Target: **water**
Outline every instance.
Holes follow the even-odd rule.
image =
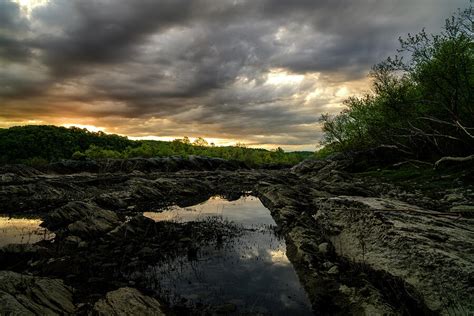
[[[150,268],[148,274],[158,280],[156,290],[160,296],[166,297],[171,304],[193,306],[221,306],[226,314],[257,313],[279,315],[312,315],[310,304],[291,263],[287,258],[285,241],[273,232],[276,225],[269,212],[256,197],[245,197],[231,202],[215,197],[202,204],[186,208],[175,207],[160,213],[147,211],[144,215],[157,221],[172,221],[183,222],[204,220],[209,217],[217,217],[242,226],[244,234],[219,246],[208,246],[200,249],[197,260],[190,261],[183,256]]]
[[[10,244],[32,244],[44,240],[48,240],[54,238],[54,233],[52,233],[45,228],[39,226],[43,222],[39,219],[21,218],[13,218],[0,215],[0,247]]]

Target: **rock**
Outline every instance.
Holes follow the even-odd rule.
[[[81,202],[71,202],[66,205],[48,214],[42,224],[44,226],[51,230],[56,231],[61,229],[66,235],[74,235],[86,239],[93,238],[110,231],[120,224],[120,222],[116,214],[111,211],[102,209],[92,204]]]
[[[456,205],[458,206],[451,207],[449,211],[450,212],[454,213],[458,213],[463,216],[466,217],[474,217],[474,205]]]
[[[97,161],[91,160],[79,161],[81,160],[63,160],[61,161],[52,163],[44,167],[45,171],[50,171],[61,174],[67,174],[83,172],[89,172],[93,173],[101,171],[101,167]]]
[[[75,307],[73,304],[73,298],[72,289],[64,285],[63,280],[35,277],[8,271],[0,271],[0,315],[70,315],[74,313]]]
[[[215,313],[220,314],[226,314],[226,315],[234,312],[237,310],[237,306],[235,304],[231,303],[227,303],[227,304],[220,305],[215,307],[214,310]]]
[[[44,167],[44,171],[62,174],[71,174],[84,172],[93,173],[105,172],[112,173],[116,173],[123,172],[132,173],[136,172],[136,176],[142,173],[157,172],[172,172],[180,170],[192,170],[196,171],[213,170],[226,170],[249,169],[245,163],[238,161],[226,160],[219,158],[215,158],[191,155],[188,157],[172,156],[168,157],[142,158],[118,159],[108,159],[100,161],[87,160],[83,161],[79,160],[65,160],[58,162],[52,163]]]
[[[149,316],[165,315],[159,302],[153,298],[142,294],[136,289],[128,287],[124,287],[112,292],[107,293],[105,298],[96,302],[93,308],[93,313],[100,315],[113,315],[117,316],[134,315],[151,315]]]
[[[67,245],[74,247],[79,247],[80,243],[83,242],[81,238],[77,236],[71,235],[72,236],[67,236],[64,241]]]
[[[448,194],[443,197],[444,200],[451,203],[453,202],[460,201],[464,199],[464,196],[462,194],[458,193],[450,193],[452,194]]]
[[[313,215],[316,227],[331,234],[329,238],[335,249],[336,254],[354,263],[361,263],[373,271],[384,271],[385,275],[400,279],[399,284],[405,282],[403,287],[413,295],[420,295],[427,309],[440,314],[448,314],[453,303],[464,311],[473,308],[474,290],[470,284],[474,269],[473,261],[474,255],[474,237],[471,218],[456,218],[456,214],[451,215],[430,210],[392,199],[354,196],[340,196],[319,200],[317,215]],[[472,215],[473,207],[468,205],[453,207],[453,212],[460,211]],[[333,233],[335,224],[338,228],[338,233]],[[404,291],[399,288],[397,292]]]
[[[319,252],[326,254],[327,253],[329,248],[329,244],[326,242],[319,244],[318,247]]]
[[[354,289],[352,289],[346,285],[342,284],[341,286],[340,284],[339,291],[342,293],[348,296],[352,294],[353,290]]]
[[[325,167],[328,163],[329,162],[325,160],[307,159],[292,167],[291,170],[292,172],[300,174],[304,174],[316,172]]]
[[[33,244],[9,244],[0,248],[0,266],[8,269],[8,267],[14,267],[18,269],[22,266],[26,266],[30,261],[35,259],[39,257],[46,252],[46,248]]]
[[[339,274],[339,268],[335,265],[333,266],[329,269],[327,273],[332,275],[336,275]]]

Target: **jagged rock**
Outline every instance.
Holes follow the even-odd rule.
[[[32,167],[25,165],[6,165],[1,167],[0,168],[0,174],[14,174],[17,176],[22,177],[26,177],[24,178],[40,175],[42,174],[42,172]]]
[[[107,234],[116,239],[121,239],[127,236],[144,235],[147,230],[155,225],[155,222],[151,219],[142,215],[138,215],[125,222],[119,225]]]
[[[165,315],[159,302],[154,298],[141,294],[137,289],[126,287],[107,293],[105,299],[102,299],[95,303],[92,314],[101,315],[113,315],[117,316],[136,315],[151,315],[149,316]]]
[[[73,298],[72,289],[64,285],[62,280],[36,277],[31,276],[8,271],[0,271],[0,315],[70,315],[74,313],[75,307],[73,304]]]
[[[474,309],[474,290],[470,282],[474,273],[472,262],[474,255],[474,234],[472,230],[473,220],[466,218],[456,218],[455,214],[451,215],[428,210],[393,199],[342,196],[319,200],[317,215],[313,216],[320,227],[331,234],[330,239],[337,253],[353,262],[364,263],[376,271],[383,271],[402,280],[411,286],[420,294],[429,310],[444,315],[448,315],[453,304],[462,310]],[[339,229],[333,230],[334,224]]]
[[[72,235],[87,239],[95,237],[110,231],[120,224],[120,222],[116,214],[111,211],[102,209],[94,205],[83,202],[71,202],[66,205],[48,214],[42,224],[42,226],[54,231],[60,230],[68,235]]]
[[[323,160],[307,159],[292,167],[291,170],[292,172],[300,174],[304,174],[317,172],[328,164],[325,160]]]

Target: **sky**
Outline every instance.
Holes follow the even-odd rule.
[[[344,99],[370,92],[370,79],[367,75],[372,65],[396,53],[399,37],[425,29],[429,32],[439,32],[444,20],[459,8],[468,7],[469,0],[193,0],[0,0],[0,127],[30,124],[72,125],[139,138],[169,139],[201,136],[219,145],[244,143],[252,147],[274,148],[279,146],[287,150],[314,150],[322,136],[319,116],[324,113],[336,114],[342,110]]]

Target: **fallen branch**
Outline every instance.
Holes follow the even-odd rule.
[[[472,160],[474,160],[474,155],[469,155],[471,156],[461,157],[443,157],[437,161],[436,161],[434,165],[434,169],[437,169],[440,165],[440,164],[448,161],[457,162],[464,162]]]
[[[432,163],[427,162],[419,160],[418,160],[411,159],[407,160],[393,164],[393,167],[398,167],[406,164],[410,164],[416,168],[420,169],[419,168],[417,165],[417,164],[426,165],[432,166]]]

